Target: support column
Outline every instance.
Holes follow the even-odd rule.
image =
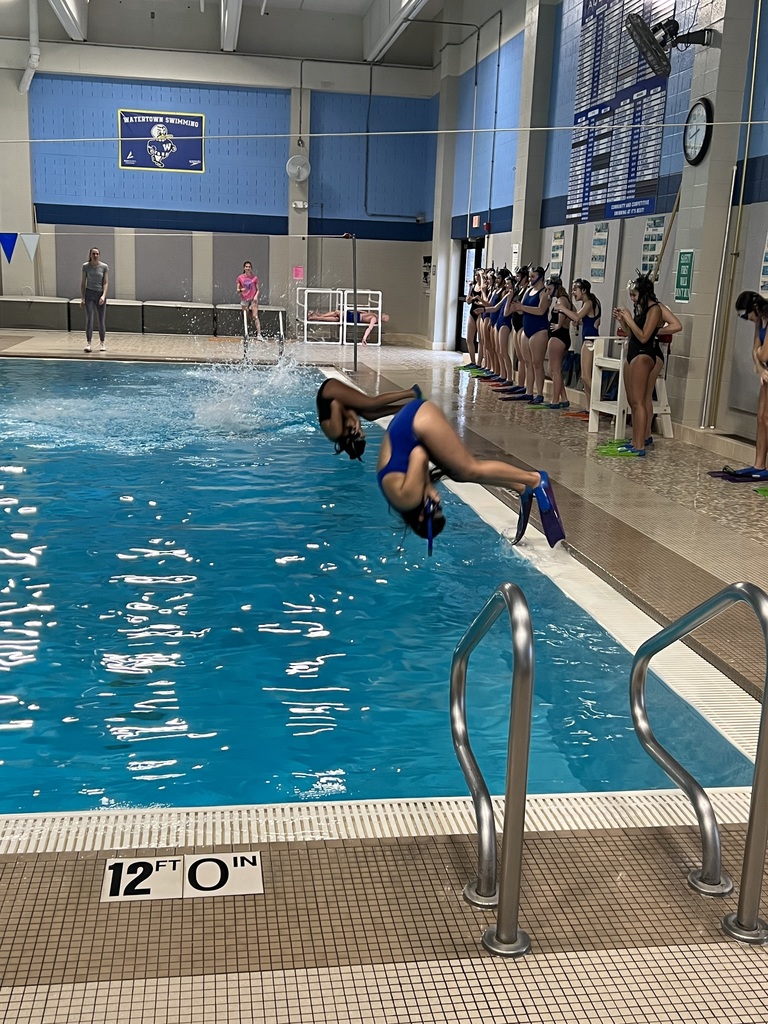
[[[436,271],[432,279],[427,330],[434,350],[454,350],[456,329],[455,285],[458,269],[456,265],[458,246],[452,239],[452,217],[456,145],[455,129],[457,125],[459,98],[459,79],[461,67],[461,41],[466,39],[468,29],[459,25],[443,25],[440,30],[440,45],[442,49],[438,128],[435,171],[435,188],[433,218],[432,264]],[[441,17],[443,21],[462,22],[464,5],[458,0],[446,0]]]
[[[308,244],[307,239],[309,212],[309,179],[303,182],[290,181],[288,218],[289,232],[286,256],[287,264],[280,275],[285,281],[285,300],[290,324],[292,325],[296,302],[297,287],[307,284],[308,270]],[[311,130],[310,119],[311,90],[294,88],[291,92],[291,126],[290,155],[302,155],[311,160],[311,149],[309,134]],[[303,266],[305,281],[294,281],[292,271],[293,266]],[[300,137],[303,141],[303,146],[297,145]]]
[[[547,133],[543,131],[528,132],[527,128],[545,128],[548,122],[550,91],[554,53],[554,35],[556,7],[537,0],[527,0],[519,115],[518,123],[520,130],[518,137],[511,242],[520,244],[521,259],[540,260],[541,230],[541,213],[547,145]]]
[[[0,232],[34,233],[28,108],[28,95],[19,93],[17,88],[23,72],[13,69],[0,69],[0,93],[2,112],[0,121]],[[4,295],[38,294],[37,256],[35,261],[30,261],[23,245],[19,239],[10,265],[4,255],[0,256],[0,283]]]
[[[718,0],[702,0],[695,28],[712,27],[716,33],[711,47],[696,47],[691,88],[691,102],[705,96],[713,105],[715,122],[709,155],[697,166],[684,165],[680,203],[675,239],[674,268],[680,248],[694,250],[694,271],[689,305],[672,305],[672,309],[690,323],[690,339],[672,345],[669,373],[675,381],[674,389],[683,394],[682,423],[698,427],[701,412],[708,360],[714,307],[726,221],[731,198],[732,169],[739,156],[740,123],[750,52],[745,42],[751,36],[754,11],[752,0],[729,0],[725,6]],[[733,312],[729,309],[721,312],[726,318]]]
[[[452,237],[452,211],[456,137],[453,131],[457,119],[459,83],[456,76],[442,77],[440,89],[438,135],[436,160],[432,250],[432,261],[436,271],[430,291],[428,334],[432,339],[432,349],[439,350],[455,348],[456,319],[455,304],[455,247]]]

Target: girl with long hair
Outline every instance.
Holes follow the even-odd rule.
[[[581,328],[582,346],[580,356],[581,376],[585,399],[585,412],[578,414],[581,418],[588,419],[590,405],[592,372],[594,348],[594,339],[598,334],[602,310],[599,300],[592,292],[590,281],[579,278],[573,281],[572,295],[575,302],[582,303],[577,311],[570,304],[568,308],[561,307],[560,311],[562,315]]]
[[[633,304],[633,313],[625,308],[614,308],[613,315],[627,333],[628,340],[624,380],[632,417],[632,435],[631,444],[613,449],[615,454],[631,457],[644,457],[646,453],[646,440],[649,434],[650,424],[647,403],[647,394],[652,388],[651,379],[659,359],[663,359],[657,337],[662,321],[661,307],[655,293],[653,281],[648,276],[642,275],[630,283],[629,294]]]
[[[750,479],[768,480],[768,470],[765,465],[768,455],[768,300],[756,291],[744,291],[738,296],[735,307],[739,317],[752,323],[754,327],[753,350],[752,354],[756,373],[760,382],[760,389],[758,399],[755,460],[753,466],[736,472],[737,476],[746,476]]]
[[[549,369],[553,384],[552,400],[547,407],[554,410],[567,409],[570,405],[565,388],[562,369],[564,356],[571,346],[569,321],[564,312],[572,310],[572,305],[560,277],[554,275],[548,280],[547,289],[554,304],[550,316],[550,334],[547,351]]]

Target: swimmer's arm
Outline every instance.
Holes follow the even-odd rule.
[[[683,326],[681,322],[673,312],[664,304],[659,303],[664,323],[664,333],[671,334],[679,333],[683,330]]]
[[[580,323],[587,314],[589,309],[591,308],[591,304],[587,303],[583,303],[579,310],[575,311],[571,308],[566,309],[566,308],[559,309],[559,312],[575,323]]]
[[[334,440],[342,436],[345,431],[345,424],[342,412],[342,406],[336,399],[332,399],[330,405],[330,415],[328,419],[321,422],[321,428],[329,439]]]
[[[551,305],[551,299],[547,292],[546,288],[542,288],[540,293],[543,297],[540,302],[538,307],[525,306],[525,311],[535,316],[542,316],[548,313]]]
[[[635,338],[643,344],[647,343],[656,333],[661,321],[661,311],[658,305],[650,310],[643,331],[638,327],[628,310],[621,310],[621,316],[617,317],[634,336]]]
[[[383,486],[388,499],[395,507],[406,510],[416,507],[423,502],[428,484],[428,475],[429,459],[426,451],[420,444],[411,452],[406,473],[395,473],[389,474],[385,477]]]
[[[358,414],[352,410],[348,409],[344,418],[344,431],[351,430],[356,433],[361,431],[361,424]]]
[[[755,331],[752,355],[756,374],[760,377],[762,382],[764,370],[760,356],[762,345],[759,335],[759,322],[755,326]]]

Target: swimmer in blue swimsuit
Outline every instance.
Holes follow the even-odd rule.
[[[520,302],[514,303],[512,310],[522,314],[523,320],[523,331],[521,345],[526,365],[526,381],[529,391],[523,394],[512,396],[512,400],[525,400],[537,405],[543,403],[543,393],[545,376],[544,361],[549,340],[549,317],[550,297],[545,287],[545,269],[541,266],[530,269],[529,287]]]
[[[407,390],[370,396],[335,378],[327,378],[320,386],[316,398],[318,421],[323,432],[335,445],[337,455],[345,451],[351,459],[361,459],[366,443],[359,416],[371,421],[396,413],[401,408],[403,403],[412,401],[414,396],[422,397],[418,384]]]
[[[755,461],[753,466],[737,471],[736,475],[743,475],[751,479],[762,481],[768,480],[767,460],[768,456],[768,300],[758,292],[746,291],[740,294],[736,301],[736,310],[740,318],[751,322],[754,326],[753,349],[752,353],[756,373],[760,381],[760,390],[758,399]]]
[[[512,489],[521,497],[521,507],[515,544],[523,537],[534,496],[538,504],[545,533],[552,547],[565,536],[547,473],[537,471],[527,471],[506,462],[476,459],[468,450],[440,409],[430,401],[416,399],[401,409],[392,420],[382,442],[377,469],[378,484],[387,501],[419,536],[428,537],[429,529],[435,537],[444,527],[439,495],[434,486],[429,466],[430,460],[440,473],[455,481],[472,482]]]

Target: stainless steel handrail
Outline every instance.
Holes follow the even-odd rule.
[[[496,927],[487,928],[482,943],[492,952],[509,956],[521,956],[530,950],[530,938],[518,926],[526,795],[532,711],[534,662],[532,625],[528,605],[522,590],[513,583],[503,583],[496,589],[458,643],[452,659],[450,686],[450,716],[454,748],[472,796],[477,821],[478,839],[478,878],[465,887],[464,896],[469,902],[479,906],[498,906]],[[500,879],[498,893],[496,889],[496,831],[491,797],[470,745],[466,717],[466,679],[469,656],[501,614],[505,607],[508,611],[512,635],[513,657],[512,693],[509,732]]]
[[[742,582],[727,587],[683,616],[670,626],[651,637],[639,648],[633,661],[630,685],[630,700],[633,719],[639,740],[648,753],[691,800],[699,823],[702,841],[702,868],[689,874],[689,884],[706,895],[723,895],[731,891],[733,883],[721,870],[720,836],[712,806],[702,787],[657,741],[649,724],[645,701],[645,687],[648,665],[652,657],[663,649],[686,636],[735,603],[744,602],[751,606],[761,627],[766,648],[766,668],[760,726],[755,763],[750,810],[738,911],[723,918],[723,928],[732,937],[754,944],[768,944],[768,923],[759,919],[759,905],[768,837],[768,595],[754,584]]]

